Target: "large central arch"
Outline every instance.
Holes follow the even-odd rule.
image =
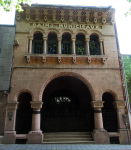
[[[44,104],[42,109],[41,112],[41,128],[43,132],[80,132],[91,131],[94,129],[94,125],[93,110],[92,110],[90,102],[92,101],[91,93],[88,88],[86,84],[80,80],[80,79],[70,75],[66,76],[65,74],[64,76],[60,75],[59,77],[55,78],[49,82],[49,83],[45,88],[43,95],[42,100]]]

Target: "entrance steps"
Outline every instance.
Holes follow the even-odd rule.
[[[56,132],[52,133],[44,133],[44,138],[43,143],[46,144],[78,144],[76,143],[81,144],[95,144],[95,142],[93,140],[91,132]]]

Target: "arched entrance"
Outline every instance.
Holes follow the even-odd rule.
[[[15,129],[17,134],[28,134],[29,131],[31,131],[32,117],[32,111],[30,102],[32,99],[32,97],[30,93],[26,92],[22,93],[18,96],[18,102],[19,102],[17,111],[16,116],[16,124]]]
[[[102,97],[102,99],[104,102],[104,107],[102,109],[103,123],[104,129],[105,129],[109,132],[117,132],[118,127],[117,118],[117,114],[115,109],[113,105],[114,99],[114,97],[109,93],[105,92]]]
[[[80,80],[74,77],[70,76],[61,76],[51,81],[47,86],[43,94],[43,103],[44,103],[43,107],[41,111],[41,128],[44,133],[47,132],[79,132],[92,131],[94,128],[94,122],[93,111],[90,104],[91,100],[91,96],[89,90],[85,84]]]

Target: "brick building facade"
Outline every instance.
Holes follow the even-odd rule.
[[[122,115],[125,114],[125,106],[119,61],[119,52],[117,48],[117,44],[114,20],[114,16],[115,10],[110,7],[82,7],[64,6],[42,5],[32,5],[30,8],[27,4],[23,6],[24,12],[20,13],[16,13],[16,34],[15,38],[17,43],[14,50],[13,67],[11,85],[12,86],[7,105],[5,129],[4,134],[4,143],[15,143],[16,140],[21,139],[27,140],[27,143],[53,143],[57,142],[74,143],[101,143],[105,144],[110,143],[110,139],[114,137],[118,138],[120,144],[127,144],[127,139],[126,128],[122,119]],[[66,137],[62,139],[57,137],[57,140],[52,137],[59,133],[63,133]],[[87,138],[82,139],[83,141],[73,135],[79,133]],[[72,138],[69,138],[69,133]]]

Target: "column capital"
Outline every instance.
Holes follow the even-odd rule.
[[[62,40],[62,37],[58,37],[57,40],[60,41]]]
[[[31,108],[35,109],[39,109],[43,107],[42,106],[43,102],[37,101],[32,101],[30,102],[31,104]]]
[[[104,39],[99,39],[99,42],[102,42],[103,40]]]
[[[89,42],[90,40],[90,38],[85,38],[85,42]]]
[[[76,38],[71,38],[71,41],[74,42],[75,42]]]
[[[125,107],[125,101],[123,100],[118,100],[114,102],[113,103],[114,107],[118,109],[124,109]]]
[[[97,109],[101,109],[103,106],[104,101],[93,101],[91,102],[92,108]]]
[[[33,36],[29,36],[27,37],[31,40],[33,40]]]
[[[18,107],[19,102],[13,101],[8,101],[7,104],[7,110],[10,111],[16,110]]]
[[[46,41],[47,41],[48,38],[47,37],[43,37],[43,40]]]

